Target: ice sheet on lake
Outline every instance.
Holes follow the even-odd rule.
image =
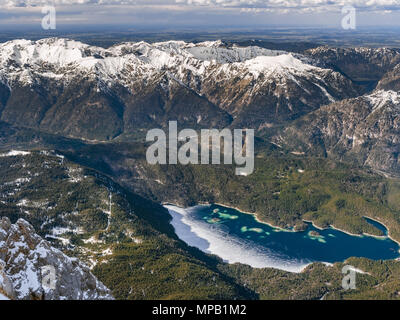
[[[224,230],[218,226],[217,227],[195,219],[190,214],[191,210],[195,210],[196,207],[184,209],[173,205],[165,205],[172,217],[171,225],[172,224],[178,237],[189,245],[198,248],[204,252],[214,254],[218,256],[228,263],[241,263],[249,265],[255,268],[263,268],[270,267],[292,272],[300,272],[309,264],[296,260],[291,260],[280,256],[264,247],[259,246],[251,242],[244,239],[239,239],[228,234]]]

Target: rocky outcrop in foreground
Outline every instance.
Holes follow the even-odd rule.
[[[0,219],[0,295],[13,299],[24,300],[50,300],[54,299],[73,300],[80,300],[113,299],[109,290],[91,273],[89,268],[75,258],[71,258],[52,246],[38,235],[30,224],[21,218],[13,225],[8,218],[4,217]]]

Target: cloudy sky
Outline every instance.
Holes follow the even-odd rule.
[[[299,25],[321,26],[326,25],[339,27],[343,16],[341,12],[343,6],[350,5],[355,7],[357,11],[357,26],[367,25],[400,26],[400,0],[238,0],[0,0],[0,25],[40,23],[43,16],[42,11],[43,6],[52,5],[56,8],[58,24],[84,25],[89,24],[128,24],[134,26],[140,25],[151,27],[166,25],[173,25],[186,27],[197,26],[226,26],[235,27],[280,25],[278,26]]]

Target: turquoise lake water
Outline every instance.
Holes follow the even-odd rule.
[[[383,238],[377,238],[369,236],[354,236],[331,228],[324,230],[317,229],[309,223],[307,231],[299,232],[284,231],[259,222],[251,215],[242,213],[237,210],[216,205],[209,206],[197,206],[188,210],[188,215],[185,219],[197,227],[210,230],[209,234],[219,234],[224,235],[218,239],[229,239],[230,242],[243,243],[250,249],[256,248],[258,255],[273,256],[275,260],[303,263],[320,261],[331,263],[343,261],[350,257],[364,257],[376,260],[394,259],[399,257],[399,245],[387,237]],[[385,226],[366,218],[367,221],[376,227],[387,232]],[[316,231],[319,235],[309,234]],[[204,236],[205,242],[208,236]]]

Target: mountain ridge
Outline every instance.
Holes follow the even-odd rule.
[[[304,154],[312,154],[355,163],[372,168],[379,172],[389,175],[399,175],[400,169],[398,154],[399,138],[400,96],[399,92],[382,90],[377,89],[370,94],[329,104],[297,120],[272,139],[276,143],[287,148],[293,152]]]
[[[59,38],[49,38],[36,41],[24,40],[14,40],[0,45],[0,62],[1,70],[0,102],[1,120],[14,124],[35,128],[72,137],[96,140],[109,140],[124,134],[128,135],[147,128],[166,127],[169,120],[178,120],[182,127],[207,128],[213,127],[222,128],[227,126],[261,128],[291,120],[331,102],[358,95],[358,87],[339,73],[330,69],[324,69],[318,61],[301,54],[276,51],[253,46],[247,47],[229,46],[220,41],[193,44],[180,41],[173,41],[150,44],[144,42],[119,44],[106,49],[90,46],[76,41]]]

